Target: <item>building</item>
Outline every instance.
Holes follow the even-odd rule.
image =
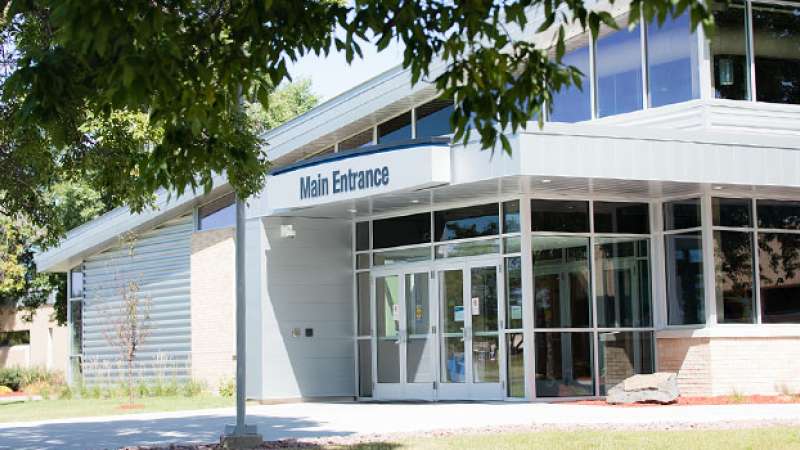
[[[21,367],[25,368],[36,367],[63,372],[67,370],[68,338],[67,327],[58,325],[54,319],[53,307],[48,304],[38,308],[31,320],[24,320],[25,312],[19,312],[14,308],[0,308],[0,368]]]
[[[261,194],[248,202],[246,236],[248,398],[263,400],[343,396],[365,399],[543,399],[598,396],[630,374],[674,370],[685,395],[770,394],[800,390],[800,5],[783,1],[733,1],[730,7],[715,7],[718,30],[713,40],[690,30],[687,17],[620,31],[603,30],[596,43],[576,29],[569,36],[566,61],[584,71],[584,88],[557,93],[543,129],[533,124],[509,136],[513,153],[481,151],[477,142],[451,143],[448,118],[453,102],[440,99],[429,84],[410,85],[410,73],[397,67],[269,132],[269,157],[276,164]],[[113,272],[140,273],[158,322],[141,362],[162,351],[183,364],[182,376],[212,377],[231,372],[233,312],[232,198],[222,177],[211,194],[159,199],[160,209],[135,216],[120,208],[71,233],[64,243],[37,258],[41,270],[72,272],[73,358],[102,359],[107,352],[98,336],[103,317],[96,307]],[[120,236],[138,235],[138,252],[125,252]],[[625,3],[616,3],[612,12],[626,18]],[[110,269],[114,259],[128,259],[122,269]]]

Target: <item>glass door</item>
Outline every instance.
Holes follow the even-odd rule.
[[[436,378],[436,341],[434,337],[436,320],[433,309],[430,305],[430,273],[425,271],[376,274],[374,281],[374,308],[376,312],[376,334],[374,348],[375,355],[373,371],[376,375],[373,397],[379,399],[411,399],[434,400],[434,382]]]
[[[500,266],[495,262],[476,262],[451,269],[443,269],[438,272],[441,334],[439,399],[451,399],[500,400],[504,398],[502,360],[504,342],[500,338],[502,308],[500,290]]]

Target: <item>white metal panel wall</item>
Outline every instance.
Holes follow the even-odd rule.
[[[304,397],[353,396],[355,388],[354,364],[353,303],[351,224],[349,220],[329,219],[273,218],[264,220],[266,231],[266,299],[261,330],[263,334],[263,398],[267,399]],[[295,238],[281,237],[280,228],[281,224],[292,224],[296,233]],[[313,330],[313,337],[305,337],[306,328]],[[299,329],[301,336],[293,336],[292,329]]]
[[[114,318],[123,312],[122,289],[131,282],[139,285],[139,298],[146,299],[150,305],[150,318],[147,324],[148,333],[136,355],[135,368],[137,375],[146,379],[161,378],[166,382],[184,379],[190,375],[191,327],[190,304],[190,269],[192,216],[188,215],[166,223],[135,237],[123,237],[114,247],[86,259],[84,263],[85,282],[85,300],[83,316],[83,331],[84,379],[87,384],[100,383],[120,383],[124,380],[125,366],[120,361],[119,347],[110,344],[108,336],[114,329]]]

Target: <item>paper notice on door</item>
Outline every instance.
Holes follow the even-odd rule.
[[[522,319],[522,307],[518,305],[512,305],[510,310],[511,314],[511,319]]]
[[[394,304],[392,310],[392,312],[393,320],[398,321],[400,320],[400,305],[398,304]]]
[[[464,322],[464,310],[463,306],[455,306],[454,309],[454,319],[452,319],[456,322]]]
[[[480,315],[480,298],[478,297],[472,297],[471,301],[471,305],[472,315]]]

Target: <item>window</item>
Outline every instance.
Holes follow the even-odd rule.
[[[697,43],[697,36],[692,32],[690,18],[687,12],[677,18],[667,17],[663,24],[659,25],[656,18],[647,25],[647,41],[649,96],[649,106],[654,107],[676,103],[699,98],[699,77]]]
[[[230,227],[234,227],[236,223],[236,214],[235,193],[230,193],[219,198],[209,203],[198,208],[198,223],[197,227],[200,231]]]
[[[370,128],[357,134],[342,141],[338,145],[338,152],[341,152],[356,149],[373,144],[373,128]]]
[[[654,346],[653,333],[649,331],[645,332],[616,332],[599,332],[600,387],[600,395],[606,395],[609,389],[635,374],[644,374],[653,373],[655,369]]]
[[[536,396],[541,397],[566,397],[594,395],[593,357],[592,334],[588,332],[536,332],[535,338],[536,372],[535,376],[536,384]]]
[[[757,200],[758,224],[760,228],[767,229],[800,230],[800,202],[793,201]]]
[[[82,352],[82,301],[69,301],[69,305],[70,311],[69,310],[71,324],[70,328],[71,334],[71,355],[80,355]]]
[[[599,233],[645,234],[649,234],[649,212],[648,205],[644,203],[599,202],[594,202],[593,210],[594,218],[594,232]]]
[[[589,291],[589,239],[581,237],[543,236],[533,236],[534,314],[536,328],[583,328],[591,326],[591,307]]]
[[[712,198],[712,221],[714,226],[733,227],[752,227],[752,217],[751,213],[752,203],[751,199],[727,198]]]
[[[754,284],[753,265],[753,244],[752,233],[747,232],[714,230],[714,248],[716,283],[716,300],[717,322],[722,323],[753,323],[755,319],[753,282]]]
[[[531,211],[532,227],[533,231],[577,232],[589,232],[589,211],[588,202],[582,201],[538,200],[532,200],[531,205]]]
[[[780,233],[759,233],[758,240],[760,279],[760,289],[761,319],[762,323],[800,323],[800,270],[800,234]]]
[[[70,271],[70,298],[76,298],[83,297],[83,273],[81,269],[74,269]]]
[[[663,214],[664,218],[668,325],[692,325],[705,323],[705,300],[702,234],[698,229],[701,225],[701,199],[694,198],[663,203]]]
[[[623,24],[622,29],[608,33],[598,39],[596,47],[596,56],[595,61],[597,74],[598,104],[598,117],[602,117],[639,110],[643,108],[642,93],[642,67],[641,34],[639,27],[629,30]]]
[[[495,235],[499,233],[499,214],[498,203],[482,205],[434,212],[435,232],[436,241],[442,241]]]
[[[356,225],[356,250],[359,251],[369,250],[370,246],[369,229],[369,222],[363,221],[365,222],[358,222]]]
[[[523,318],[522,274],[520,257],[505,258],[505,273],[506,321],[506,329],[522,329],[523,325]]]
[[[430,229],[431,231],[430,213],[422,213],[413,215],[377,220],[373,221],[373,247],[377,249],[416,244],[429,243],[431,239]]]
[[[453,101],[449,99],[437,99],[416,108],[416,138],[432,137],[452,134],[453,130],[450,124],[450,117],[453,111],[454,105]]]
[[[371,332],[370,303],[370,279],[369,272],[360,272],[356,274],[357,304],[357,336],[369,336]]]
[[[756,97],[758,101],[778,103],[800,104],[800,6],[792,6],[780,4],[769,4],[752,2],[753,42],[755,66]]]
[[[649,253],[649,239],[615,238],[598,238],[594,253],[595,265],[595,278],[597,301],[598,326],[607,328],[632,327],[652,327],[652,322]]]
[[[502,203],[503,217],[503,233],[515,233],[520,231],[519,200],[515,200]]]
[[[384,144],[412,139],[412,127],[411,112],[409,111],[379,125],[378,126],[378,144]]]
[[[12,331],[0,332],[0,347],[14,346],[19,345],[30,345],[30,331],[26,330],[22,330],[20,331]]]
[[[749,65],[747,61],[746,10],[744,2],[737,0],[731,0],[727,7],[725,2],[713,2],[712,6],[716,28],[715,34],[710,41],[711,56],[715,97],[724,99],[741,100],[749,99],[748,81],[749,75]]]
[[[584,35],[567,43],[567,51],[562,60],[563,65],[576,67],[582,74],[580,87],[572,85],[557,92],[553,93],[552,105],[549,120],[555,122],[565,122],[569,123],[590,120],[592,116],[590,93],[591,87],[590,78],[590,43],[588,35]]]

